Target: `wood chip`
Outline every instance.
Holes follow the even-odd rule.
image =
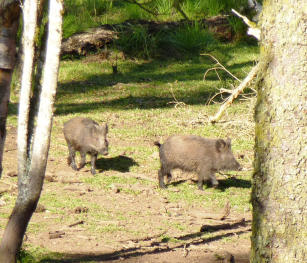
[[[51,239],[62,238],[65,234],[65,232],[63,231],[56,231],[52,232],[49,232],[49,239]]]
[[[72,227],[80,224],[84,224],[84,221],[82,220],[80,221],[79,221],[69,225],[69,227]]]

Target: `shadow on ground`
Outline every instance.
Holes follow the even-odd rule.
[[[251,182],[250,180],[246,180],[233,177],[230,177],[230,178],[219,180],[218,179],[219,184],[216,188],[222,191],[224,191],[228,188],[232,187],[241,188],[251,188]],[[188,180],[177,180],[179,181],[174,181],[168,184],[169,185],[176,186],[186,182]],[[212,187],[211,183],[209,182],[205,182],[205,185],[209,186],[207,187]],[[197,180],[192,180],[195,184],[197,188]]]
[[[119,156],[108,158],[101,158],[96,161],[96,167],[99,171],[100,172],[111,170],[122,172],[129,172],[130,168],[131,167],[139,164],[136,162],[131,158],[126,156],[120,155]]]
[[[55,114],[59,115],[73,113],[85,113],[97,108],[118,109],[133,109],[137,108],[144,109],[174,107],[170,102],[175,101],[171,93],[148,92],[148,95],[129,95],[129,89],[122,92],[118,97],[118,86],[122,85],[126,90],[125,85],[130,85],[143,84],[147,87],[151,87],[155,83],[163,84],[169,89],[168,85],[176,82],[187,83],[193,87],[195,81],[203,80],[205,71],[215,66],[215,61],[206,56],[193,56],[195,57],[179,60],[174,59],[162,60],[151,60],[129,65],[119,66],[119,74],[106,73],[96,74],[88,74],[83,80],[73,80],[60,82],[57,91],[56,109]],[[189,105],[201,104],[206,104],[208,100],[217,90],[208,82],[204,82],[198,88],[194,89],[181,90],[175,93],[177,100]],[[245,62],[226,65],[228,61],[234,56],[233,50],[240,47],[227,46],[221,45],[213,54],[219,58],[221,63],[225,65],[227,69],[242,79],[245,74],[241,69],[253,65],[254,61],[250,60]],[[232,79],[224,72],[219,70],[219,76],[213,71],[206,76],[207,81],[224,81]],[[102,97],[100,102],[95,101],[87,102],[87,99],[82,100],[82,97],[87,94],[97,94],[98,98]],[[16,115],[18,104],[10,104],[9,115]],[[72,96],[79,96],[76,102],[68,98]],[[79,64],[87,64],[86,60],[80,60]],[[166,70],[171,67],[173,70]],[[106,99],[111,95],[112,98]],[[218,96],[215,100],[219,101]]]
[[[38,263],[62,263],[93,262],[102,262],[115,260],[119,259],[124,260],[135,259],[128,262],[140,262],[138,258],[147,255],[164,253],[173,251],[180,248],[189,248],[192,244],[194,247],[199,245],[206,244],[226,238],[235,235],[239,236],[246,233],[250,232],[250,228],[251,221],[246,221],[242,220],[231,224],[222,224],[211,226],[208,230],[205,225],[200,228],[202,229],[198,232],[180,236],[172,237],[177,240],[184,240],[186,244],[179,244],[176,246],[170,248],[162,245],[168,242],[168,240],[164,238],[160,241],[154,242],[151,243],[151,247],[155,247],[157,248],[149,251],[142,251],[142,247],[122,249],[111,253],[93,254],[90,253],[86,254],[62,254],[61,259],[52,259],[52,256],[44,259]],[[206,232],[214,233],[220,230],[233,230],[242,227],[245,229],[235,232],[219,234],[207,238],[203,238],[202,235]],[[138,242],[147,241],[157,237],[147,237],[143,240],[139,239]],[[243,263],[248,262],[248,257],[245,256],[246,260],[237,260],[234,262]],[[235,255],[235,257],[239,257],[239,255]],[[209,262],[208,260],[203,262]]]

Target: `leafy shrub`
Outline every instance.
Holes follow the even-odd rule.
[[[200,8],[206,17],[215,16],[221,14],[225,9],[225,1],[219,0],[202,0],[200,6]]]
[[[65,6],[65,13],[63,17],[63,37],[66,38],[70,36],[75,33],[82,32],[91,27],[95,27],[101,24],[101,20],[106,13],[112,8],[113,4],[113,0],[65,0],[64,4]]]
[[[119,38],[115,41],[115,45],[127,54],[131,56],[146,58],[148,58],[154,55],[156,51],[157,45],[156,37],[148,33],[147,27],[140,25],[131,25],[128,30],[123,27],[122,30],[119,30]]]
[[[188,24],[183,27],[178,29],[174,32],[170,32],[163,41],[164,45],[168,45],[168,49],[174,49],[178,52],[183,53],[187,53],[198,54],[203,51],[210,49],[216,42],[213,36],[208,30],[204,29],[202,25],[197,22],[192,23],[194,24]]]
[[[153,8],[154,12],[155,12],[160,15],[159,16],[158,18],[162,20],[166,20],[170,17],[172,9],[172,1],[168,0],[156,0],[154,3]]]

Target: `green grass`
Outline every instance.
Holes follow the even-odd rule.
[[[173,6],[172,0],[160,0],[150,1],[144,6],[149,12],[141,8],[137,5],[120,0],[64,0],[65,10],[63,24],[63,37],[66,38],[73,34],[85,31],[89,28],[98,26],[104,24],[118,24],[128,20],[140,20],[173,21],[177,21],[183,19],[183,17]],[[246,5],[247,0],[218,0],[184,0],[182,3],[181,8],[191,21],[195,20],[223,14],[229,14],[232,7],[233,8],[237,9]]]
[[[243,212],[250,208],[249,199],[249,195],[251,184],[249,178],[244,177],[238,177],[235,179],[225,179],[219,176],[220,182],[219,188],[215,189],[204,185],[205,193],[203,194],[199,193],[197,189],[197,183],[182,183],[178,185],[174,182],[174,186],[170,186],[167,191],[168,191],[167,195],[169,200],[176,203],[181,200],[184,200],[190,204],[197,204],[205,208],[210,207],[216,207],[222,209],[228,201],[233,209],[239,212]],[[180,189],[180,191],[176,192],[172,191],[173,188]],[[195,180],[197,178],[195,175]]]
[[[185,25],[184,27],[180,28],[173,32],[167,32],[166,36],[160,40],[167,47],[167,52],[170,52],[170,50],[174,49],[180,54],[192,54],[197,55],[202,52],[206,51],[213,50],[213,47],[217,45],[217,41],[216,41],[211,33],[207,30],[198,22],[195,22],[191,25]]]

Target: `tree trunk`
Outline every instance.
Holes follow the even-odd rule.
[[[18,181],[18,195],[13,212],[6,227],[0,247],[0,263],[12,263],[16,262],[16,255],[21,246],[24,234],[31,217],[38,203],[43,184],[47,161],[52,123],[53,109],[57,84],[61,38],[62,34],[62,21],[63,1],[59,0],[51,0],[49,8],[49,25],[46,58],[44,68],[44,73],[42,84],[42,91],[40,97],[40,103],[35,133],[30,155],[27,155],[27,131],[23,132],[23,137],[19,137],[21,152],[19,156],[19,162]],[[29,112],[27,107],[26,106],[27,113],[24,117],[24,121],[21,126],[27,129],[26,125]],[[29,103],[30,94],[27,92],[21,94],[29,99],[23,98],[25,102]],[[28,64],[32,70],[31,63]],[[28,88],[28,81],[25,86]]]
[[[1,42],[0,51],[0,179],[2,174],[2,163],[4,146],[6,135],[6,123],[8,110],[8,106],[10,95],[10,87],[12,76],[13,71],[15,63],[16,47],[16,39],[17,31],[19,23],[19,19],[20,9],[18,0],[12,0],[8,1],[3,1],[0,4],[0,44]]]
[[[273,262],[307,262],[307,235],[306,220],[307,216],[306,171],[306,111],[306,91],[307,76],[306,72],[307,58],[307,15],[305,0],[296,1],[276,0],[268,0],[264,2],[261,23],[262,40],[261,47],[261,61],[269,61],[258,88],[258,98],[255,110],[256,131],[255,148],[255,156],[252,195],[253,215],[251,263]]]

